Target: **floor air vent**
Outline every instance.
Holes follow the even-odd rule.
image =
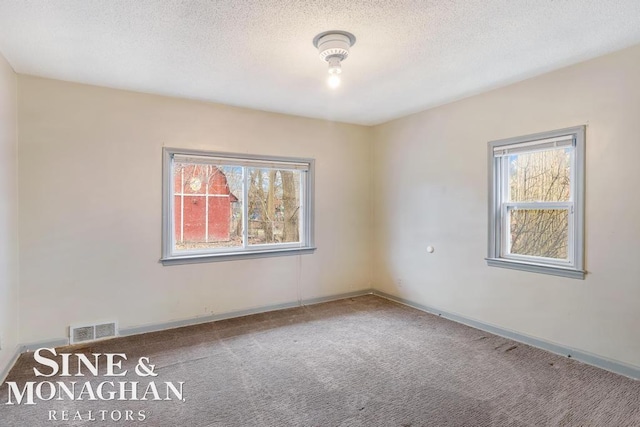
[[[76,344],[109,338],[117,336],[117,329],[116,322],[109,322],[107,323],[93,324],[89,325],[71,326],[70,329],[70,344]]]

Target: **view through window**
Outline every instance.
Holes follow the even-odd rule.
[[[517,154],[508,156],[508,194],[504,204],[507,210],[508,229],[509,234],[505,253],[562,260],[568,260],[569,238],[569,219],[573,204],[571,198],[571,166],[572,148],[561,147],[527,153]]]
[[[208,155],[201,153],[194,154],[174,152],[169,154],[168,166],[171,183],[171,210],[168,220],[171,224],[170,248],[166,257],[194,254],[226,254],[243,253],[259,250],[310,247],[310,173],[313,162],[308,160],[221,156],[215,153]]]

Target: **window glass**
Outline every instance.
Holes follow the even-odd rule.
[[[174,213],[173,218],[175,252],[209,249],[242,247],[242,168],[238,167],[219,165],[184,163],[174,163],[173,173],[174,179]]]
[[[510,254],[567,260],[568,256],[568,225],[569,211],[565,209],[514,209],[509,211],[510,245]]]
[[[571,190],[571,148],[558,148],[560,149],[544,150],[517,154],[508,156],[509,168],[509,200],[519,202],[548,201],[569,201]]]
[[[249,185],[248,194],[248,211],[249,215],[248,228],[248,237],[250,245],[300,242],[300,212],[301,208],[300,199],[301,177],[300,171],[278,169],[248,168]]]

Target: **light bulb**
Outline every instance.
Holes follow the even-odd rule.
[[[337,88],[340,84],[341,63],[339,58],[336,56],[328,58],[328,62],[329,66],[328,71],[329,75],[328,82],[329,87],[333,89]]]
[[[330,74],[327,82],[328,82],[329,87],[333,89],[337,88],[340,84],[341,80],[339,75],[337,74]]]
[[[335,57],[328,59],[329,68],[328,69],[329,74],[339,74],[342,72],[341,65],[339,58]]]

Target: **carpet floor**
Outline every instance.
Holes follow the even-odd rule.
[[[84,369],[85,377],[35,377],[33,367],[47,374],[51,369],[35,361],[32,353],[23,354],[0,389],[0,426],[110,425],[143,426],[260,426],[365,426],[640,426],[640,381],[636,381],[376,297],[365,296],[332,302],[100,342],[88,346],[57,349],[69,353],[126,353],[127,359],[121,366],[129,371],[122,377],[105,377],[104,366],[97,377]],[[27,382],[50,381],[57,396],[44,402],[35,397],[34,405],[6,405],[11,381],[21,390]],[[149,400],[133,400],[125,393],[126,400],[91,400],[87,387],[96,392],[99,382],[114,381],[114,389],[108,383],[103,390],[118,390],[118,382],[126,382],[126,390],[138,381],[138,399],[143,393]],[[157,377],[145,377],[147,371],[135,372],[140,357],[148,357]],[[69,387],[76,381],[74,395],[84,400],[72,400],[57,388],[58,381]],[[182,397],[165,389],[164,382],[183,383]],[[151,380],[157,385],[159,400],[147,388]],[[40,393],[46,400],[51,394],[50,385],[42,386]],[[71,359],[71,373],[78,371],[75,355]]]

